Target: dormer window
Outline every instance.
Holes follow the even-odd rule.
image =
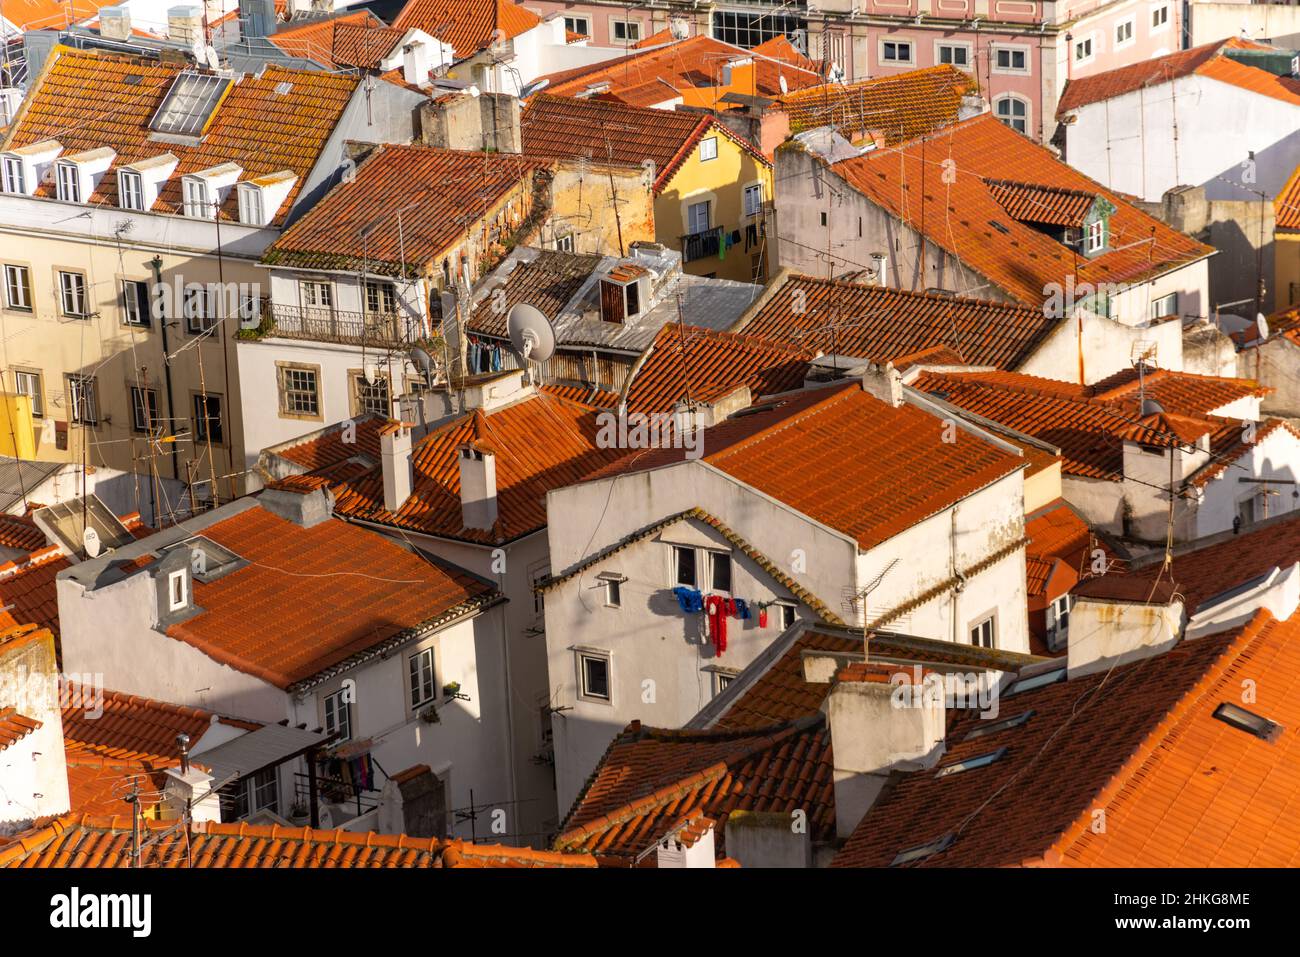
[[[266,224],[262,192],[259,187],[247,184],[239,184],[238,191],[239,217],[242,224],[261,226]]]
[[[183,212],[186,217],[216,219],[216,210],[211,207],[206,183],[201,179],[186,177],[183,181]]]
[[[119,204],[122,209],[141,211],[145,210],[143,180],[140,174],[134,171],[124,170],[119,172]]]
[[[188,217],[215,220],[231,189],[235,186],[244,169],[232,161],[182,176],[183,213]]]
[[[1090,258],[1097,256],[1109,251],[1110,235],[1109,222],[1111,217],[1116,211],[1116,207],[1102,197],[1097,197],[1084,216],[1081,225],[1082,243],[1082,254]]]
[[[56,164],[57,174],[57,198],[62,201],[78,203],[82,201],[80,172],[75,163],[61,161]]]
[[[55,164],[56,197],[61,201],[75,203],[87,202],[112,164],[116,155],[113,149],[105,147],[60,158]]]
[[[1106,224],[1104,220],[1098,219],[1088,225],[1085,237],[1085,253],[1089,255],[1099,253],[1106,248]]]
[[[188,578],[186,568],[169,573],[168,580],[168,590],[169,610],[174,612],[185,608],[188,604]]]

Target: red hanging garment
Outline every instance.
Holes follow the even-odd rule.
[[[718,596],[709,596],[705,603],[710,635],[715,646],[715,656],[720,657],[726,649],[727,633],[727,608],[728,600]]]
[[[767,627],[768,611],[766,607],[764,607],[759,609],[758,616],[758,621],[759,627],[763,628]]]

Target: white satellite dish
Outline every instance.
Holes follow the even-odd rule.
[[[373,385],[378,378],[379,374],[377,364],[373,363],[365,363],[362,372],[364,378],[367,384]]]
[[[426,385],[432,385],[432,377],[435,364],[431,355],[424,349],[418,346],[414,346],[411,350],[409,356],[410,361],[421,371],[425,378]]]
[[[525,303],[519,303],[512,308],[507,318],[507,330],[513,347],[525,360],[544,361],[550,358],[554,353],[556,340],[554,329],[550,320],[537,308]]]
[[[1266,318],[1263,313],[1259,313],[1256,320],[1258,340],[1262,341],[1268,339],[1270,332]]]
[[[784,95],[788,94],[788,83],[785,77],[782,74],[779,78],[779,86],[782,94]]]
[[[83,544],[86,554],[89,558],[93,558],[97,557],[101,549],[101,543],[100,538],[96,530],[92,527],[87,526],[84,530],[83,535]]]

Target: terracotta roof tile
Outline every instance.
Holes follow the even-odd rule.
[[[488,222],[514,229],[523,221],[520,202],[510,215],[495,209],[513,194],[521,200],[531,197],[533,173],[548,168],[547,162],[511,154],[478,153],[417,146],[390,145],[380,148],[357,167],[353,181],[340,183],[282,234],[267,251],[263,261],[269,265],[341,270],[364,268],[389,275],[400,275],[403,262],[409,276],[433,272],[439,256],[464,237],[468,224],[486,216]],[[406,210],[400,225],[391,197],[399,194],[418,207]],[[368,230],[364,247],[359,233]]]
[[[832,124],[847,138],[855,139],[870,131],[883,131],[886,145],[893,145],[925,134],[957,120],[963,94],[977,90],[976,83],[971,77],[951,65],[936,66],[845,84],[841,83],[811,86],[781,97],[780,103],[789,116],[792,134]]]
[[[130,795],[137,794],[142,813],[148,813],[161,803],[160,797],[166,783],[165,768],[176,762],[156,765],[144,760],[114,758],[72,749],[66,753],[66,767],[69,791],[70,812],[74,814],[110,815],[131,813]]]
[[[50,546],[30,555],[24,562],[0,564],[0,604],[10,607],[0,615],[0,623],[35,624],[50,630],[57,640],[59,635],[59,619],[56,580],[57,573],[70,566],[69,560],[62,555],[58,546]]]
[[[503,285],[497,286],[476,305],[468,323],[468,328],[475,333],[502,338],[508,337],[507,322],[510,311],[519,303],[527,303],[537,308],[551,320],[555,320],[602,262],[603,256],[571,253],[557,250],[540,250],[532,261],[517,261]],[[496,289],[504,290],[499,296]]]
[[[475,844],[460,840],[446,842],[442,858],[444,867],[458,868],[597,868],[597,860],[589,854],[547,851],[488,844]]]
[[[231,86],[197,145],[152,141],[148,124],[183,68],[150,60],[56,47],[3,144],[6,150],[52,139],[62,144],[64,156],[107,146],[115,151],[114,169],[169,152],[179,159],[175,170],[161,190],[153,212],[181,213],[181,176],[232,161],[243,169],[242,180],[290,169],[298,177],[272,223],[281,224],[302,188],[359,83],[359,77],[269,66],[257,77],[245,75]],[[105,175],[87,203],[117,205],[117,175]],[[237,193],[232,188],[221,210],[225,219],[238,220]],[[53,185],[39,188],[38,195],[53,195]],[[102,109],[107,100],[115,103],[112,111]]]
[[[459,570],[421,557],[385,536],[335,518],[305,529],[256,506],[204,528],[202,534],[250,563],[210,582],[194,582],[194,602],[203,612],[167,628],[168,635],[192,645],[217,660],[285,689],[385,643],[413,633],[443,618],[469,612],[493,598],[490,585]]]
[[[30,552],[43,548],[47,543],[45,535],[36,525],[30,514],[22,516],[7,514],[0,514],[0,547],[20,549]]]
[[[417,28],[451,45],[458,59],[466,59],[496,41],[496,31],[501,30],[501,39],[512,39],[541,24],[541,17],[525,7],[510,0],[409,0],[393,20],[392,27],[405,33],[408,29]]]
[[[1285,230],[1300,230],[1300,165],[1295,170],[1274,200],[1275,228]],[[1273,319],[1270,318],[1270,327]]]
[[[0,751],[12,746],[25,737],[42,726],[42,722],[27,717],[18,713],[14,707],[0,707]]]
[[[282,24],[267,39],[276,46],[293,56],[309,58],[329,67],[350,67],[377,69],[381,60],[391,53],[406,31],[386,26],[368,9]]]
[[[119,761],[149,761],[156,765],[178,761],[179,753],[176,736],[183,733],[189,735],[191,751],[216,720],[252,731],[258,724],[234,719],[221,719],[212,712],[109,690],[97,691],[74,684],[65,689],[62,713],[65,745],[69,753],[93,754]]]
[[[877,150],[835,163],[831,168],[870,201],[926,235],[929,240],[983,276],[1014,301],[1038,308],[1050,298],[1050,290],[1064,288],[1067,275],[1074,283],[1136,283],[1211,255],[1211,248],[1167,226],[1081,174],[988,113],[948,126],[925,139],[885,151]],[[1054,191],[1074,190],[1093,193],[1116,207],[1109,219],[1110,249],[1089,259],[1076,255],[1069,247],[1031,225],[1010,217],[988,185],[1014,170],[1018,181]],[[940,182],[937,156],[953,160],[957,171],[952,183]]]
[[[1041,309],[976,299],[909,292],[875,285],[792,275],[739,330],[745,333],[828,354],[839,354],[878,362],[895,361],[941,346],[951,350],[966,364],[1012,369],[1024,362],[1059,322],[1044,315]],[[934,358],[941,365],[942,355]]]
[[[1096,194],[1081,190],[1069,189],[1006,180],[986,179],[986,184],[992,196],[1012,218],[1018,221],[1079,228],[1098,199]]]
[[[7,5],[3,18],[23,32],[34,30],[64,28],[96,15],[103,6],[111,6],[115,2],[100,2],[96,0],[23,0],[20,4]]]
[[[368,415],[352,420],[355,425],[354,442],[344,442],[346,423],[337,424],[294,443],[281,445],[272,450],[275,455],[290,462],[308,474],[319,475],[335,480],[342,480],[338,472],[350,463],[360,462],[366,471],[380,461],[380,428],[386,420],[376,415]]]

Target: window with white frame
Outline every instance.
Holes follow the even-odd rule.
[[[794,625],[796,618],[796,609],[795,605],[785,602],[778,602],[775,606],[778,616],[778,624],[782,631],[786,630]]]
[[[169,611],[177,611],[185,608],[188,603],[188,594],[187,573],[185,568],[169,573],[168,580],[169,602]]]
[[[711,201],[705,201],[689,204],[687,209],[688,217],[688,233],[693,235],[705,232],[710,229],[711,215]]]
[[[910,41],[884,40],[881,43],[881,61],[887,64],[911,64],[913,59],[913,46]]]
[[[1028,66],[1028,52],[1024,48],[999,46],[994,48],[994,67],[997,72],[1022,73],[1027,72]]]
[[[26,182],[23,164],[19,158],[13,157],[4,157],[0,170],[3,174],[1,184],[4,192],[22,194],[26,193]]]
[[[69,412],[71,421],[79,424],[92,426],[98,424],[97,394],[95,377],[70,374],[66,378]]]
[[[936,48],[936,59],[939,64],[951,65],[964,68],[970,66],[970,45],[966,43],[937,43]]]
[[[13,373],[15,392],[29,397],[33,417],[44,417],[44,404],[42,378],[40,371],[15,369]]]
[[[1074,50],[1074,59],[1076,63],[1080,63],[1090,61],[1093,56],[1093,39],[1091,36],[1075,41]]]
[[[1067,640],[1070,614],[1073,603],[1072,596],[1067,593],[1053,600],[1046,609],[1046,630],[1048,646],[1053,649],[1058,648]]]
[[[1178,311],[1178,293],[1174,292],[1153,301],[1151,307],[1151,318],[1155,319],[1168,317],[1177,315]]]
[[[186,178],[182,180],[183,186],[183,212],[185,216],[196,218],[215,218],[215,211],[210,209],[207,185],[203,180],[194,178]]]
[[[435,662],[434,649],[430,647],[411,655],[408,661],[408,675],[411,707],[415,709],[434,701],[437,697],[435,677]]]
[[[4,264],[5,306],[10,309],[32,311],[32,292],[30,272],[29,267],[11,264]]]
[[[387,418],[391,417],[392,413],[388,378],[384,375],[376,375],[373,381],[368,381],[363,372],[355,372],[352,377],[352,402],[354,415],[374,414]]]
[[[304,308],[325,309],[332,309],[332,288],[329,282],[309,280],[301,280],[299,286],[301,303]]]
[[[320,408],[318,389],[319,369],[315,367],[284,365],[279,368],[281,412],[289,415],[318,416]]]
[[[150,302],[149,285],[146,281],[130,280],[123,280],[121,286],[123,319],[126,324],[137,326],[150,326]]]
[[[693,588],[697,587],[696,549],[686,546],[673,546],[674,584]]]
[[[278,812],[278,781],[276,768],[269,768],[255,773],[252,777],[238,784],[239,789],[235,811],[237,820],[254,814],[262,810]]]
[[[613,608],[617,608],[621,607],[621,590],[622,578],[609,577],[603,580],[605,595],[605,606]]]
[[[323,701],[324,719],[324,726],[327,734],[337,734],[336,743],[346,742],[352,738],[352,731],[351,705],[349,699],[351,695],[351,688],[344,688],[337,692],[325,696]]]
[[[395,315],[397,311],[397,298],[395,286],[390,282],[371,280],[367,280],[365,284],[365,299],[367,311],[370,315],[389,316]]]
[[[158,430],[160,419],[158,401],[158,394],[156,390],[139,386],[130,386],[130,393],[132,408],[132,431],[143,434],[151,434]]]
[[[555,249],[559,251],[568,252],[574,252],[575,248],[574,242],[576,237],[571,233],[566,235],[558,237],[555,241]]]
[[[611,662],[608,654],[596,651],[579,651],[577,655],[579,690],[579,697],[585,700],[608,703],[611,701]]]
[[[729,593],[732,589],[732,562],[730,554],[722,552],[710,552],[710,577],[711,587],[713,591]]]
[[[137,171],[121,170],[118,177],[119,191],[119,206],[124,209],[141,211],[145,209],[144,201],[143,178]]]
[[[57,173],[56,188],[57,198],[62,201],[77,203],[81,202],[81,180],[80,171],[76,164],[68,162],[57,162],[56,167]]]
[[[62,315],[72,318],[86,318],[88,314],[88,308],[86,278],[82,273],[63,271],[59,271],[58,275],[60,292],[60,307]]]
[[[265,225],[263,197],[261,188],[251,186],[241,186],[237,191],[240,223],[252,225]]]
[[[971,644],[975,646],[990,649],[995,648],[996,632],[996,620],[994,615],[990,615],[978,622],[969,629]]]
[[[712,695],[715,697],[720,694],[735,680],[738,673],[714,669],[711,673]]]
[[[187,333],[198,335],[210,330],[216,322],[215,291],[198,284],[185,287],[183,295],[183,313],[185,317]]]
[[[612,39],[618,42],[638,42],[641,38],[641,27],[638,21],[616,19],[611,21]]]
[[[1085,253],[1090,254],[1101,252],[1106,247],[1106,224],[1104,220],[1099,218],[1088,224],[1086,228],[1085,239]]]
[[[705,138],[700,141],[700,161],[709,161],[717,158],[718,154],[718,138],[715,136]]]
[[[1020,133],[1027,134],[1028,128],[1028,105],[1026,101],[1018,97],[1010,95],[1005,95],[995,100],[994,109],[996,117],[1005,124]]]
[[[749,216],[757,215],[761,212],[763,199],[762,183],[745,186],[743,194],[743,203],[744,215]]]
[[[1152,9],[1151,24],[1151,32],[1154,33],[1162,31],[1167,28],[1169,21],[1169,4],[1162,4]]]
[[[1117,23],[1115,27],[1115,49],[1121,49],[1126,47],[1134,42],[1134,35],[1135,19],[1130,17]]]
[[[573,33],[585,36],[591,36],[590,23],[587,17],[571,16],[566,16],[564,19],[565,28],[567,32]]]

